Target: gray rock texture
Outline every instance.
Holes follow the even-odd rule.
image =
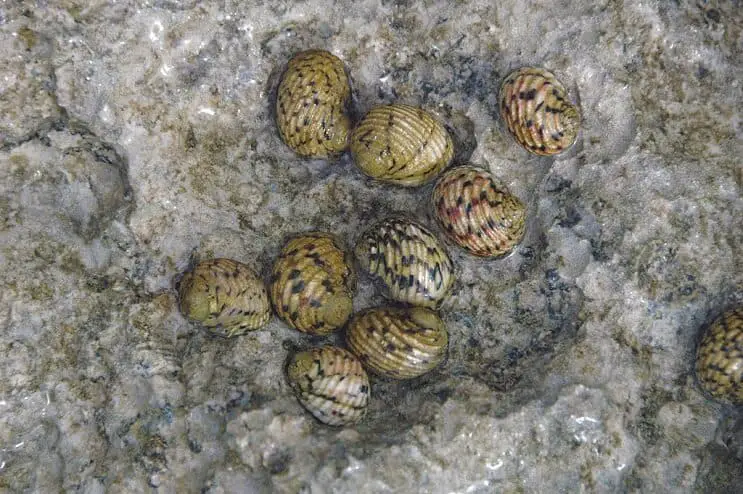
[[[324,493],[739,492],[743,489],[743,410],[709,400],[696,385],[693,372],[695,348],[703,326],[726,307],[743,304],[743,6],[739,1],[401,1],[371,0],[257,1],[13,0],[0,3],[0,451],[0,492]],[[247,263],[267,279],[274,259],[288,235],[307,230],[331,231],[351,247],[364,227],[391,214],[404,213],[435,228],[429,201],[431,186],[400,190],[362,177],[347,155],[332,161],[299,159],[282,143],[272,118],[273,91],[291,54],[309,48],[327,49],[344,60],[352,77],[358,115],[379,103],[404,102],[436,111],[456,135],[459,158],[488,168],[528,205],[525,241],[508,258],[484,262],[449,245],[457,272],[454,290],[439,312],[450,330],[449,359],[436,371],[406,383],[372,378],[372,398],[366,420],[352,428],[325,427],[300,408],[284,378],[283,367],[290,350],[341,340],[304,336],[274,318],[265,328],[232,340],[212,337],[180,316],[172,281],[197,258],[228,257]],[[567,152],[552,158],[530,156],[505,131],[497,115],[499,83],[508,72],[526,64],[554,70],[583,110],[579,141]],[[385,303],[372,281],[361,275],[354,307],[359,309]]]

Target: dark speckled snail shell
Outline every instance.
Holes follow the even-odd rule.
[[[444,125],[424,109],[402,104],[376,106],[364,116],[352,133],[350,148],[355,163],[362,172],[368,176],[391,184],[414,187],[422,184],[432,178],[449,164],[454,154],[454,148],[452,140]]]
[[[443,174],[435,185],[432,196],[435,214],[446,235],[460,246],[477,256],[484,257],[496,257],[506,255],[520,242],[524,235],[525,205],[488,171],[471,166],[462,166],[451,169]]]
[[[367,374],[358,359],[348,351],[336,347],[326,346],[293,354],[289,359],[286,370],[289,384],[301,404],[320,421],[328,425],[338,426],[356,423],[364,417],[370,394],[370,387]]]
[[[400,218],[392,218],[380,222],[368,229],[357,242],[355,253],[361,267],[382,282],[386,289],[386,295],[393,300],[419,306],[437,307],[446,296],[454,280],[453,265],[447,252],[435,236],[428,229],[416,222]]]
[[[270,315],[270,305],[264,283],[250,267],[230,259],[219,258],[200,262],[191,270],[185,273],[176,285],[179,295],[179,309],[189,319],[200,323],[211,333],[226,337],[234,337],[259,328],[268,322]]]
[[[714,320],[706,329],[698,349],[695,368],[698,381],[702,389],[714,398],[720,401],[739,405],[743,405],[743,307],[738,307],[725,312]]]
[[[319,335],[331,333],[345,324],[352,312],[352,301],[356,278],[352,263],[336,238],[330,234],[313,232],[290,239],[281,252],[274,266],[270,289],[271,299],[278,316],[290,326],[303,332]]]
[[[439,365],[445,357],[448,344],[448,333],[443,322],[434,311],[423,307],[399,308],[382,307],[367,310],[354,316],[349,325],[346,335],[347,346],[361,361],[363,365],[376,374],[396,379],[408,379],[420,376],[430,371]]]
[[[517,142],[530,152],[540,155],[554,155],[567,149],[575,142],[580,125],[580,114],[578,108],[569,101],[567,93],[564,87],[551,72],[541,68],[525,67],[510,73],[505,79],[500,90],[500,111],[502,119]]]
[[[343,63],[339,58],[326,51],[320,50],[308,50],[295,55],[289,62],[277,90],[276,117],[277,125],[282,138],[287,145],[299,155],[307,157],[323,158],[340,154],[346,149],[351,126],[348,110],[351,98],[351,90],[348,76]]]

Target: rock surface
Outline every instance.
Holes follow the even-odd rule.
[[[743,303],[743,11],[738,1],[458,1],[317,0],[296,2],[43,0],[0,4],[0,264],[0,492],[324,493],[649,492],[736,492],[743,483],[743,411],[708,400],[694,383],[693,360],[701,327],[725,308]],[[246,263],[267,279],[273,261],[288,235],[307,230],[330,230],[351,246],[366,226],[391,214],[406,213],[435,229],[429,198],[432,186],[409,190],[387,186],[361,176],[347,155],[334,162],[299,159],[282,143],[272,118],[273,93],[283,66],[293,53],[310,48],[327,49],[345,61],[353,80],[358,115],[378,103],[418,104],[439,114],[456,134],[457,157],[487,168],[528,206],[527,232],[522,244],[506,259],[483,262],[449,245],[458,274],[453,293],[440,310],[450,332],[449,359],[436,371],[406,383],[374,378],[367,420],[356,426],[338,429],[320,425],[296,402],[282,372],[290,349],[341,341],[302,335],[273,318],[266,328],[235,339],[212,338],[178,313],[172,280],[194,260],[225,256]],[[575,147],[551,159],[529,155],[509,137],[498,118],[497,90],[506,73],[528,64],[553,70],[582,109],[582,129]],[[384,303],[380,293],[362,275],[354,302],[356,310]]]

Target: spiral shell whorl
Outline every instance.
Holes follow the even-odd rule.
[[[699,383],[703,389],[716,399],[733,404],[743,405],[743,307],[738,307],[724,313],[712,322],[706,330],[698,348],[695,370]]]
[[[290,357],[286,370],[289,384],[301,404],[320,421],[328,425],[344,425],[357,422],[364,417],[370,394],[370,388],[367,374],[356,357],[348,351],[335,347],[328,346],[297,353]]]
[[[286,244],[274,266],[270,290],[272,302],[279,317],[292,327],[303,332],[321,335],[335,331],[347,321],[352,312],[352,299],[355,286],[355,275],[352,265],[345,252],[332,235],[315,232],[295,237]]]
[[[414,187],[424,183],[433,177],[449,164],[453,157],[454,151],[453,142],[445,127],[424,109],[402,104],[376,106],[360,121],[352,133],[350,149],[356,164],[364,174],[379,180],[397,185]]]
[[[431,310],[420,306],[410,308],[380,308],[370,309],[354,316],[350,323],[346,336],[347,346],[362,362],[365,366],[375,373],[387,377],[398,379],[409,379],[423,375],[439,365],[444,359],[448,344],[448,334],[441,319]]]
[[[448,171],[438,181],[432,194],[432,200],[436,216],[446,235],[459,245],[475,255],[483,257],[495,257],[507,254],[522,240],[525,230],[525,208],[522,202],[488,172],[472,166],[461,166]]]
[[[346,149],[351,128],[351,121],[347,114],[351,96],[351,90],[347,74],[343,62],[329,52],[321,50],[309,50],[298,54],[289,61],[277,91],[276,116],[278,129],[284,142],[300,156],[322,158],[340,154]]]
[[[176,287],[179,294],[179,307],[182,313],[191,320],[199,322],[212,333],[220,336],[231,337],[242,335],[248,331],[260,328],[268,322],[271,314],[267,291],[263,282],[251,268],[232,259],[218,258],[200,262],[191,270],[183,275]]]
[[[389,298],[414,305],[437,307],[447,294],[454,280],[453,265],[444,248],[430,231],[416,222],[399,218],[393,218],[378,223],[365,232],[357,244],[355,252],[361,267],[380,280],[385,286]]]
[[[581,120],[578,108],[569,101],[565,88],[551,72],[540,68],[526,67],[513,72],[506,77],[500,89],[500,113],[505,124],[518,143],[530,152],[541,155],[551,155],[559,153],[570,147],[576,140]]]

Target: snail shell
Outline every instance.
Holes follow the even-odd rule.
[[[308,50],[295,55],[289,62],[277,90],[276,117],[277,125],[282,138],[291,149],[301,156],[323,158],[342,153],[347,147],[351,124],[348,112],[351,95],[349,79],[342,61],[327,51],[319,50]]]
[[[448,292],[454,280],[453,265],[445,249],[430,231],[416,222],[399,218],[391,218],[376,224],[363,234],[356,246],[355,253],[362,268],[380,280],[385,285],[388,297],[394,300],[420,306],[435,307],[439,305]]]
[[[191,320],[199,322],[212,333],[225,337],[234,337],[259,328],[268,322],[270,315],[270,307],[267,293],[264,283],[250,267],[230,259],[219,258],[200,262],[190,271],[185,273],[176,285],[179,296],[179,307],[182,314]]]
[[[402,308],[388,308],[384,307],[367,310],[354,316],[349,325],[346,335],[347,346],[361,361],[363,365],[373,372],[382,376],[398,379],[408,379],[417,377],[431,371],[443,361],[447,350],[448,334],[443,322],[435,312],[427,308],[420,307]]]
[[[520,242],[524,235],[525,209],[524,204],[516,197],[488,171],[471,166],[461,166],[450,170],[440,177],[433,190],[432,199],[436,216],[444,231],[449,238],[473,254],[482,257],[495,257],[507,254]]]
[[[331,346],[327,346],[296,353],[291,356],[286,367],[288,382],[298,400],[310,413],[323,423],[336,426],[354,423],[362,419],[365,414],[370,394],[370,387],[367,374],[358,359],[351,353],[343,349]]]
[[[709,325],[705,332],[698,349],[696,361],[696,374],[701,388],[716,399],[733,404],[743,405],[743,307],[738,307],[722,314]]]
[[[500,91],[500,110],[501,116],[507,127],[518,143],[530,152],[540,155],[551,155],[559,153],[570,147],[575,142],[580,125],[580,114],[578,108],[569,101],[565,88],[551,72],[540,68],[526,67],[514,71],[505,78]]]
[[[376,106],[360,121],[352,133],[350,149],[356,164],[365,175],[382,181],[398,185],[415,187],[422,184],[437,174],[451,162],[454,152],[453,142],[443,124],[423,109],[402,104]]]
[[[352,300],[355,287],[355,275],[352,264],[334,236],[324,233],[314,232],[301,235],[290,240],[282,250],[274,266],[270,289],[271,298],[275,309],[279,317],[292,327],[300,331],[317,335],[324,335],[336,330],[345,324],[352,312]]]

